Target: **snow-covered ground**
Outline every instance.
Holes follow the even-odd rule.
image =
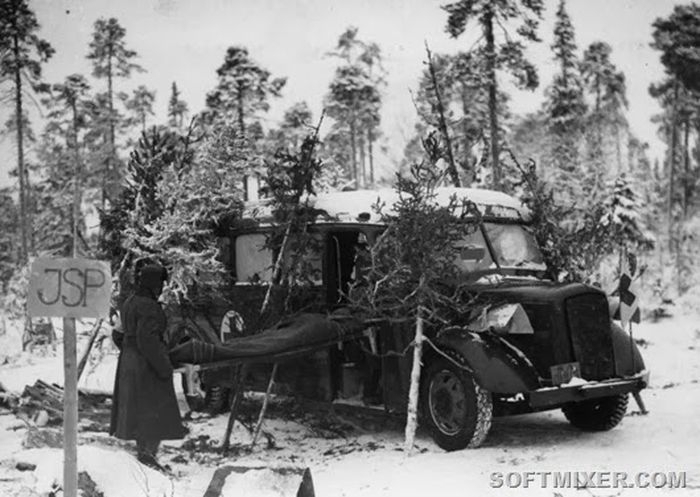
[[[697,419],[700,412],[700,319],[692,312],[655,323],[644,323],[636,328],[635,338],[643,338],[647,344],[643,352],[648,369],[652,371],[652,386],[642,393],[650,414],[642,416],[631,399],[628,414],[619,427],[605,433],[585,433],[572,428],[559,411],[496,419],[485,445],[478,449],[447,453],[438,448],[424,432],[417,435],[417,450],[409,457],[402,450],[403,433],[400,424],[344,416],[332,417],[300,411],[282,416],[276,407],[263,429],[274,437],[274,447],[269,447],[264,436],[254,451],[234,450],[234,454],[224,458],[214,449],[225,430],[226,416],[201,416],[187,422],[191,432],[185,441],[167,443],[161,450],[161,460],[172,467],[173,476],[167,477],[136,464],[128,445],[117,443],[104,433],[82,431],[78,465],[91,476],[105,497],[158,496],[203,496],[217,468],[222,466],[279,467],[310,468],[317,497],[410,496],[462,497],[466,495],[605,496],[700,495],[700,464],[697,457],[700,438]],[[6,411],[0,411],[0,496],[23,496],[46,495],[61,476],[61,450],[57,448],[23,449],[22,442],[28,431],[25,423]],[[60,384],[62,375],[60,354],[38,357],[21,355],[0,366],[0,382],[9,390],[18,392],[37,379]],[[657,473],[685,472],[685,489],[651,488],[554,488],[555,472],[599,472],[592,478],[608,486],[624,472],[631,484],[640,472],[642,485]],[[298,480],[264,469],[227,477],[220,495],[280,495]],[[90,366],[80,386],[90,390],[110,390],[113,379],[115,355],[107,354],[101,363]],[[234,449],[247,445],[250,439],[247,429],[237,424],[232,439]],[[15,467],[18,461],[36,464],[36,470],[20,472]],[[6,348],[0,342],[0,357]],[[550,484],[542,489],[542,478]]]

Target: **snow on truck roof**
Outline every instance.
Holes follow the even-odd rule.
[[[327,222],[343,222],[369,224],[381,224],[380,219],[374,208],[377,203],[384,204],[385,212],[390,212],[392,206],[398,199],[398,194],[394,189],[384,189],[345,191],[337,191],[318,194],[310,198],[310,205],[315,209],[324,211],[328,214],[329,220],[318,219],[320,223]],[[530,215],[528,209],[518,200],[511,196],[504,193],[492,190],[455,187],[440,187],[435,189],[435,202],[441,206],[447,206],[454,195],[459,200],[466,199],[475,203],[482,215],[487,218],[504,219],[518,221],[527,221]],[[243,217],[255,219],[263,222],[271,217],[270,200],[262,199],[256,201],[246,202]]]

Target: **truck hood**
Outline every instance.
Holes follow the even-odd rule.
[[[607,295],[599,288],[579,283],[559,283],[532,279],[516,278],[505,278],[496,284],[490,283],[477,283],[469,288],[483,297],[508,302],[515,302],[522,303],[561,302],[572,296],[588,293],[595,293],[603,296]]]

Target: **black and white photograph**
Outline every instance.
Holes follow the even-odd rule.
[[[700,2],[683,0],[0,0],[0,497],[610,497],[700,496],[700,16]]]

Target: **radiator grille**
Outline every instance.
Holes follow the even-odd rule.
[[[576,360],[580,363],[583,379],[598,380],[614,377],[614,362],[612,341],[607,300],[603,295],[591,293],[575,296],[566,300],[566,311],[572,346]]]

